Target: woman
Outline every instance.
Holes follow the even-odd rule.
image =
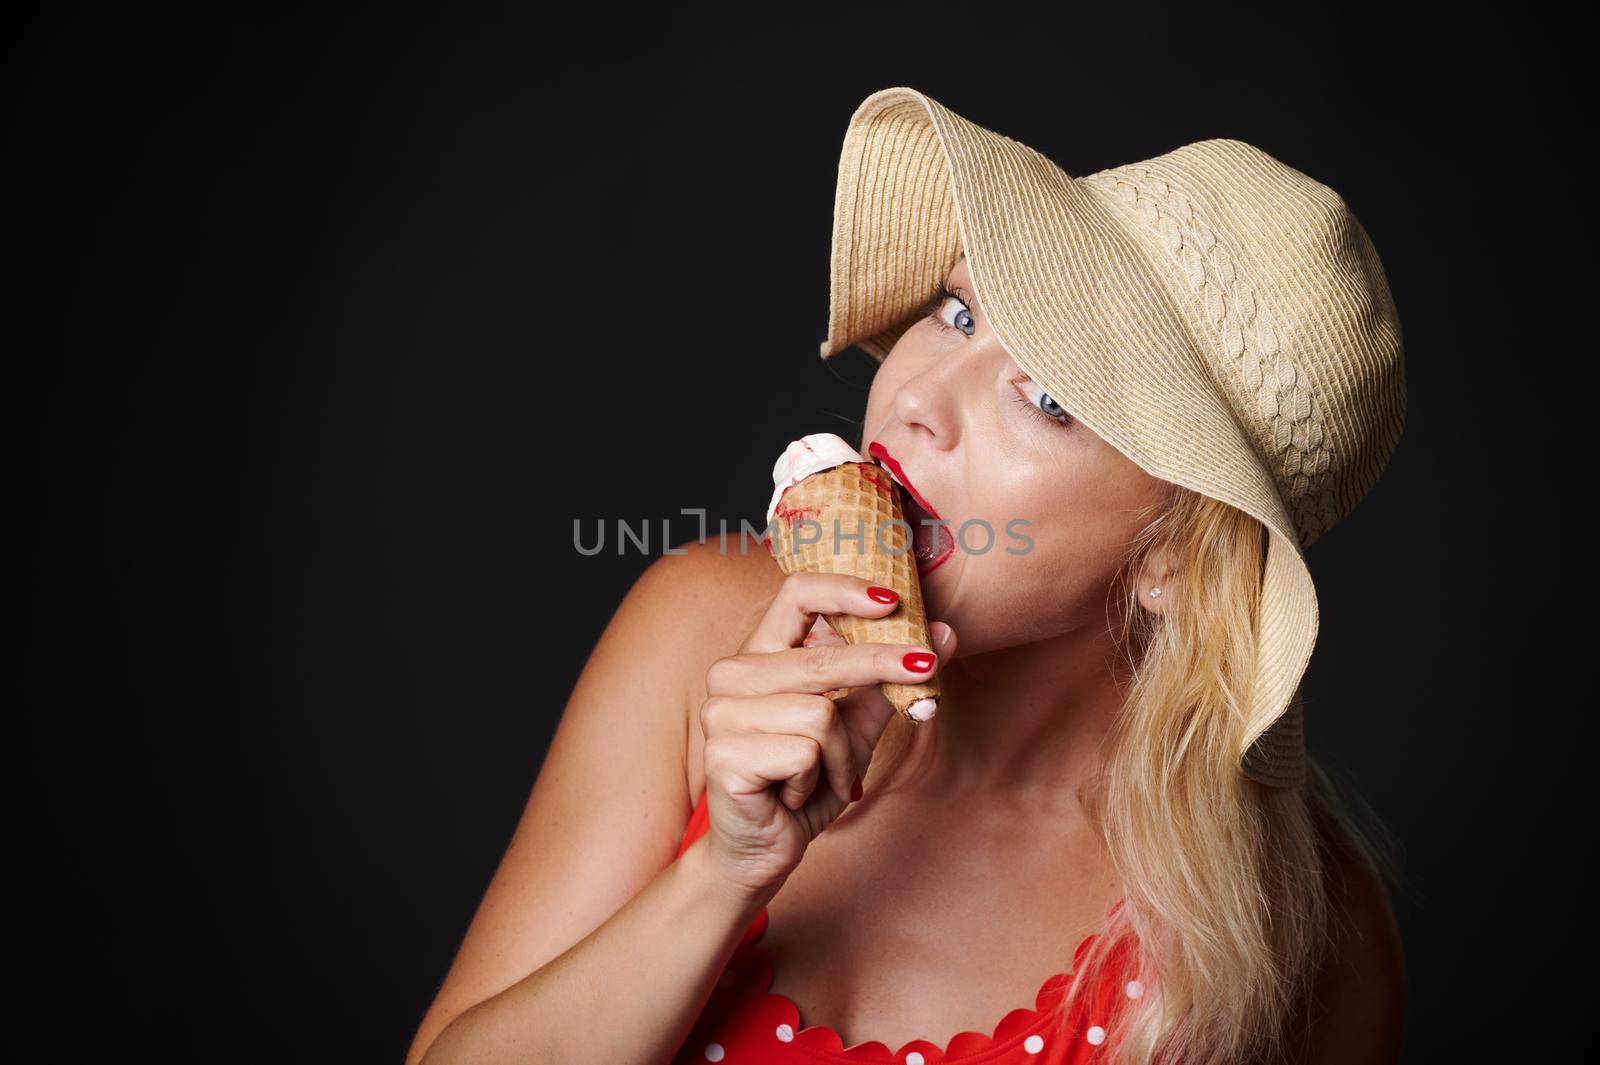
[[[892,612],[896,595],[852,577],[781,573],[770,557],[702,544],[654,563],[621,605],[580,677],[516,834],[412,1048],[411,1061],[1023,1062],[1386,1062],[1396,1058],[1404,1001],[1404,969],[1378,857],[1302,744],[1298,685],[1316,633],[1316,596],[1301,552],[1368,491],[1398,439],[1405,405],[1398,321],[1374,250],[1343,202],[1329,189],[1241,141],[1201,141],[1145,162],[1072,180],[1040,153],[965,120],[917,91],[898,87],[870,95],[853,116],[840,163],[827,357],[854,343],[879,359],[858,444],[888,458],[950,529],[1027,530],[1031,548],[982,550],[983,535],[922,539],[919,567],[934,648],[842,644],[821,616]],[[875,685],[938,672],[939,716],[922,725],[896,715]]]

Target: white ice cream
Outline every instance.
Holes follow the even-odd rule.
[[[819,433],[805,436],[790,443],[773,467],[774,490],[765,520],[769,526],[783,492],[790,486],[815,473],[849,462],[862,462],[867,461],[841,437],[830,433]]]

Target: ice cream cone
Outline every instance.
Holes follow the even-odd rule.
[[[909,525],[904,516],[897,487],[886,471],[871,462],[845,462],[805,477],[784,490],[772,514],[770,551],[786,574],[801,571],[851,574],[898,592],[900,599],[894,611],[881,618],[868,618],[851,614],[825,615],[829,625],[848,643],[878,642],[914,645],[932,650]],[[918,684],[883,683],[879,686],[887,699],[908,720],[921,724],[935,715],[939,696],[938,675]]]

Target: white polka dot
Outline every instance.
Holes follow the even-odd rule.
[[[1104,1042],[1107,1033],[1103,1027],[1097,1025],[1089,1028],[1087,1034],[1087,1038],[1088,1042],[1094,1045],[1099,1045]]]
[[[906,1055],[906,1065],[924,1065],[925,1061],[924,1057],[920,1052],[912,1051]]]
[[[725,1055],[725,1049],[720,1043],[711,1043],[705,1048],[704,1055],[706,1060],[713,1062],[718,1062],[722,1061]]]
[[[1130,998],[1138,998],[1142,996],[1144,988],[1141,982],[1137,980],[1131,980],[1126,983],[1125,989],[1126,995]]]
[[[793,1027],[786,1023],[778,1026],[775,1030],[775,1035],[779,1040],[787,1043],[793,1041],[795,1034]]]
[[[1023,1044],[1025,1050],[1031,1054],[1037,1054],[1043,1049],[1044,1041],[1041,1036],[1036,1034],[1028,1037]]]

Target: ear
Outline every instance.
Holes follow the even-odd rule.
[[[1136,579],[1135,588],[1140,605],[1151,613],[1159,615],[1164,614],[1168,603],[1175,590],[1169,584],[1174,571],[1169,552],[1163,547],[1150,552]]]

